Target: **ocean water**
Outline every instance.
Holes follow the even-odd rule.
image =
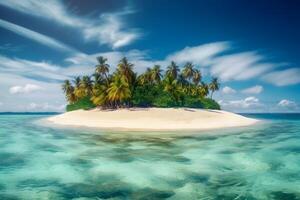
[[[1,114],[0,119],[0,199],[56,199],[75,199],[79,200],[96,199],[176,199],[184,200],[195,199],[226,199],[231,200],[246,199],[250,200],[259,199],[289,200],[300,199],[300,115],[265,114],[248,116],[265,119],[265,123],[250,127],[203,132],[201,136],[195,134],[179,136],[155,133],[142,136],[132,133],[103,132],[95,130],[73,129],[46,127],[34,122],[49,115],[25,115]]]

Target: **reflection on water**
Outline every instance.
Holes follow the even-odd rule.
[[[117,133],[108,133],[89,130],[72,130],[49,128],[36,125],[31,122],[46,116],[30,115],[1,115],[0,121],[0,199],[231,199],[300,199],[300,120],[278,120],[253,127],[230,130],[221,130],[205,133],[202,137],[194,134],[180,137],[172,135],[139,136],[135,134]]]

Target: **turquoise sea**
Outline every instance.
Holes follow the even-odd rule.
[[[176,199],[181,200],[198,199],[211,200],[209,199],[247,200],[262,199],[286,200],[300,199],[300,114],[271,114],[247,115],[255,118],[264,119],[265,123],[245,128],[227,129],[204,132],[200,135],[185,136],[165,135],[142,136],[121,132],[102,132],[98,130],[68,129],[42,126],[35,121],[49,116],[49,114],[0,114],[0,199],[26,199],[30,200],[39,199],[82,199]]]

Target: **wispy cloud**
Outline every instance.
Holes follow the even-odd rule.
[[[299,113],[300,109],[300,107],[298,103],[292,100],[286,99],[282,99],[282,101],[281,99],[273,109],[276,111],[274,112],[284,112]]]
[[[0,1],[0,5],[6,6],[7,7],[29,15],[40,17],[55,21],[62,24],[72,26],[82,26],[83,20],[79,19],[75,16],[72,16],[67,10],[64,4],[59,0],[53,0],[46,2],[42,0],[21,0],[23,1],[15,0],[11,0],[7,1]]]
[[[257,86],[250,87],[243,90],[241,92],[245,94],[260,94],[263,90],[263,86],[259,85],[255,85]]]
[[[293,101],[285,99],[281,99],[283,100],[279,101],[277,105],[281,107],[290,108],[298,107],[297,106],[297,104]]]
[[[77,54],[65,59],[74,65],[79,67],[80,65],[87,66],[94,66],[96,61],[96,57],[101,55],[102,56],[107,57],[112,66],[116,66],[118,61],[124,56],[128,57],[130,61],[134,64],[139,72],[141,72],[148,67],[152,67],[155,63],[161,65],[163,69],[169,65],[170,61],[174,61],[181,66],[187,62],[192,62],[197,67],[213,76],[219,77],[222,82],[255,79],[263,78],[266,74],[271,72],[279,67],[281,63],[266,62],[267,58],[263,55],[256,52],[251,52],[231,53],[230,50],[232,50],[230,42],[215,42],[213,43],[206,44],[190,47],[186,47],[178,51],[171,53],[161,60],[152,59],[145,51],[133,50],[127,52],[115,51],[99,53],[91,55],[81,54]],[[262,90],[261,86],[256,86],[250,91],[244,91],[244,93],[253,94],[257,94]]]
[[[252,110],[263,109],[264,104],[260,102],[261,101],[257,98],[253,96],[251,96],[243,99],[235,100],[231,100],[227,101],[221,100],[217,102],[221,105],[222,109],[234,111],[248,111]]]
[[[35,77],[39,79],[43,79],[45,81],[49,80],[50,81],[60,81],[65,79],[69,77],[67,76],[62,73],[63,69],[62,67],[55,65],[52,64],[45,61],[40,61],[40,62],[21,59],[15,58],[11,58],[1,55],[0,56],[0,72],[7,73],[9,73],[26,77],[30,77],[34,78]]]
[[[9,43],[5,43],[7,44],[0,45],[0,51],[7,51],[16,52],[21,50],[23,48],[20,46],[15,46]]]
[[[214,42],[216,43],[212,43],[191,47],[186,47],[183,49],[174,53],[173,53],[166,58],[167,61],[172,61],[170,60],[180,63],[178,64],[182,64],[186,62],[192,62],[199,65],[206,65],[210,64],[212,59],[217,55],[229,49],[231,45],[227,42]]]
[[[170,54],[166,56],[166,58],[161,60],[153,59],[148,55],[146,51],[135,50],[131,50],[126,52],[118,51],[113,51],[94,54],[90,55],[82,54],[77,54],[65,59],[66,61],[70,62],[74,66],[85,68],[85,70],[96,65],[96,56],[102,56],[106,57],[111,65],[113,70],[122,57],[126,56],[135,66],[138,72],[143,72],[147,67],[151,67],[158,63],[163,69],[167,67],[171,61],[174,61],[181,65],[188,61],[194,63],[198,67],[208,67],[205,65],[213,61],[218,54],[223,52],[229,48],[229,43],[223,42],[217,42],[191,47],[187,47],[179,51]],[[89,67],[82,67],[84,66],[91,66]]]
[[[81,31],[84,38],[89,41],[97,41],[101,44],[105,44],[110,46],[113,48],[117,48],[128,45],[141,36],[140,32],[136,29],[132,29],[127,27],[123,19],[124,19],[125,15],[131,14],[133,12],[129,8],[125,8],[125,9],[119,12],[111,13],[105,13],[101,15],[97,19],[92,19],[84,17],[80,17],[68,11],[68,9],[61,0],[52,0],[45,3],[44,1],[28,0],[24,0],[20,1],[16,0],[12,0],[8,1],[0,1],[0,5],[2,5],[26,14],[34,16],[57,22],[56,23],[75,28],[80,31]]]
[[[0,27],[4,28],[17,34],[32,40],[39,43],[58,50],[63,51],[72,52],[76,52],[76,50],[54,39],[36,32],[23,27],[6,21],[0,19]]]
[[[16,86],[12,86],[9,90],[10,93],[13,94],[25,93],[25,94],[38,91],[44,89],[41,86],[33,84],[27,84],[23,86],[18,85]]]
[[[296,84],[300,83],[300,69],[298,68],[292,68],[284,70],[271,72],[262,77],[263,80],[277,86],[284,86]]]
[[[221,56],[213,60],[212,59],[211,75],[219,77],[222,81],[239,80],[245,80],[253,78],[259,76],[275,67],[277,65],[270,63],[263,63],[263,56],[258,54],[254,52],[243,52],[241,53],[232,54]]]
[[[237,91],[232,88],[228,86],[226,86],[222,88],[222,93],[225,94],[235,94],[236,92]]]
[[[231,101],[228,103],[232,106],[244,108],[254,107],[261,106],[261,104],[258,98],[252,96],[241,100],[237,100]]]
[[[84,29],[83,33],[86,40],[95,40],[99,42],[99,44],[105,44],[109,45],[114,49],[130,44],[133,41],[137,39],[140,35],[139,31],[135,29],[130,29],[124,30],[125,28],[120,16],[115,14],[104,14],[100,16],[100,21],[101,23],[95,26],[88,26]]]
[[[172,54],[168,55],[164,61],[164,63],[169,62],[172,60],[179,64],[183,64],[186,62],[192,62],[198,67],[204,69],[208,67],[209,74],[213,76],[219,77],[222,82],[230,81],[234,81],[247,80],[261,77],[267,73],[272,71],[281,65],[277,63],[267,62],[268,58],[261,54],[257,52],[245,52],[231,53],[230,50],[232,50],[232,46],[230,42],[217,42],[191,47],[187,47]]]

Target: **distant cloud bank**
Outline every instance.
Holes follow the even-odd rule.
[[[29,93],[37,91],[44,89],[43,88],[37,85],[31,84],[27,84],[24,86],[14,86],[9,89],[9,91],[11,94],[26,93],[24,94]]]

